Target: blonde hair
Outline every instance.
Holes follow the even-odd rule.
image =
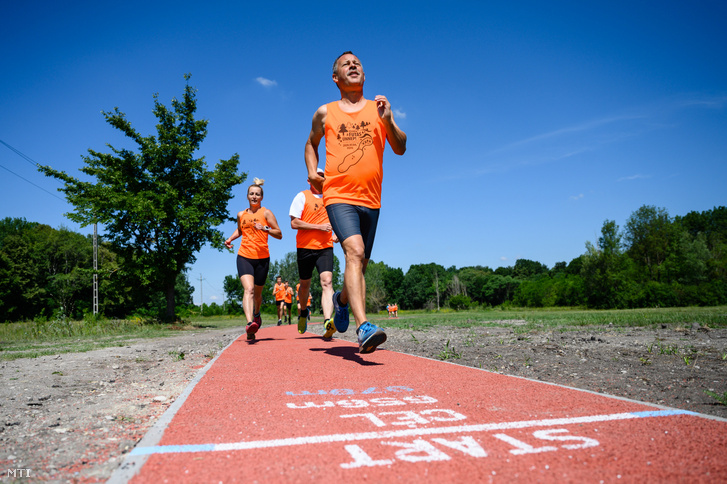
[[[254,187],[258,187],[261,191],[261,194],[264,198],[264,193],[262,187],[265,181],[264,179],[260,179],[256,177],[254,178],[253,179],[253,184],[251,184],[248,188],[247,192],[249,193],[250,188]]]

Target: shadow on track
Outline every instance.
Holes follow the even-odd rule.
[[[358,364],[362,366],[375,366],[382,365],[382,363],[374,362],[365,360],[358,354],[358,348],[350,346],[335,346],[337,347],[321,348],[311,348],[310,351],[314,351],[323,352],[329,355],[341,358]]]

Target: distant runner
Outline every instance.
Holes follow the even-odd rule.
[[[287,310],[287,320],[288,324],[292,324],[292,301],[294,296],[294,292],[293,288],[289,286],[289,281],[286,280],[284,284],[285,284],[285,289],[286,291],[284,297],[285,307]]]
[[[276,276],[276,282],[273,288],[273,292],[275,299],[275,303],[279,320],[278,321],[278,326],[282,324],[285,313],[285,303],[284,299],[285,295],[285,286],[282,281],[282,276]]]

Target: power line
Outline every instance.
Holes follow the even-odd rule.
[[[40,165],[29,157],[15,148],[0,139],[0,143],[4,145],[12,151],[19,155],[22,158],[37,168]]]
[[[32,165],[37,169],[40,165],[31,158],[26,155],[12,146],[0,139],[0,144],[2,144]],[[32,182],[20,175],[7,168],[0,164],[0,167],[6,170],[12,174],[32,185],[42,190],[60,200],[65,202],[66,200],[38,185]]]
[[[42,190],[60,200],[65,202],[66,200],[54,194],[30,181],[18,174],[7,168],[0,164],[0,168],[2,168],[6,170],[12,174],[20,178],[30,184]]]

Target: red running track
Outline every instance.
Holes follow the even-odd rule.
[[[295,326],[263,327],[252,345],[242,336],[227,347],[204,371],[127,458],[109,482],[155,483],[284,482],[514,482],[724,482],[727,477],[727,424],[725,420],[403,354],[380,349],[370,355],[359,355],[357,345],[339,340],[326,341],[310,333],[298,335]]]

